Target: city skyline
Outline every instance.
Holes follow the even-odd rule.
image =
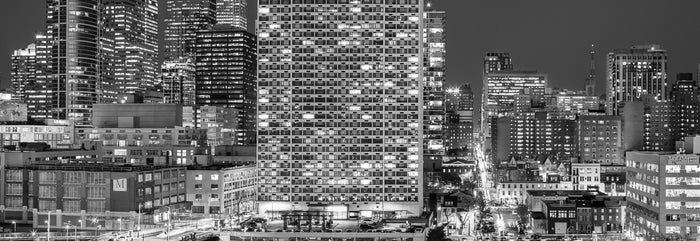
[[[486,52],[509,52],[515,65],[522,69],[535,69],[550,76],[552,87],[582,90],[589,72],[590,44],[595,44],[597,77],[596,86],[598,96],[605,93],[605,56],[608,52],[640,44],[659,44],[669,52],[669,76],[674,76],[678,73],[689,72],[696,73],[700,57],[693,53],[700,53],[700,34],[681,29],[691,30],[700,17],[695,15],[692,10],[700,7],[700,2],[688,0],[676,1],[649,8],[656,1],[650,0],[636,1],[628,0],[611,2],[605,1],[583,1],[571,2],[549,1],[516,1],[504,0],[479,2],[436,0],[431,2],[435,10],[460,9],[465,13],[447,12],[449,30],[447,49],[448,53],[447,84],[454,87],[470,82],[477,96],[481,94],[481,63]],[[10,56],[14,50],[26,47],[45,24],[45,8],[30,1],[2,1],[0,5],[0,31],[14,37],[0,39],[0,55],[7,56],[0,59],[0,88],[9,88]],[[636,18],[618,18],[619,12],[625,10],[641,16],[656,16],[664,21]],[[161,41],[165,1],[159,0],[160,36]],[[249,31],[254,27],[256,11],[247,11]],[[248,0],[248,9],[257,9],[257,1]],[[503,18],[488,18],[492,11],[498,11]],[[519,38],[515,42],[506,36],[519,36],[527,33],[527,38]],[[480,104],[481,100],[477,99],[475,104]],[[161,43],[161,61],[163,47]]]

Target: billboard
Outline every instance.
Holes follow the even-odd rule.
[[[0,102],[0,121],[24,122],[28,121],[27,120],[27,105],[22,103],[6,102]]]

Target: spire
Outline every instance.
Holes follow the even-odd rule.
[[[584,88],[585,88],[586,95],[593,96],[595,96],[595,84],[596,80],[595,65],[595,55],[594,44],[591,44],[590,55],[590,70],[588,78],[586,80]]]

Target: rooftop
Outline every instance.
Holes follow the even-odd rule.
[[[110,165],[84,164],[76,165],[78,164],[60,164],[56,165],[44,164],[36,164],[23,167],[15,167],[18,169],[41,170],[45,170],[49,171],[53,170],[58,171],[78,171],[101,172],[133,172],[148,171],[166,169],[179,169],[185,167],[161,166],[136,166],[124,165],[120,166]]]

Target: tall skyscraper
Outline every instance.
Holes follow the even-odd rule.
[[[446,98],[445,102],[446,108],[445,133],[444,136],[445,148],[448,156],[464,157],[473,153],[474,115],[473,108],[474,94],[469,84],[465,84],[458,88],[450,89],[446,90]]]
[[[423,95],[424,103],[424,112],[423,117],[424,121],[423,130],[424,145],[423,147],[424,157],[424,167],[426,171],[437,171],[442,161],[442,157],[445,153],[445,148],[443,140],[445,109],[445,92],[444,85],[446,77],[446,11],[439,11],[432,10],[424,12],[423,44],[424,42],[424,72],[423,76],[424,80],[424,91]]]
[[[35,44],[31,43],[26,48],[15,50],[11,57],[11,69],[10,78],[11,76],[12,100],[24,101],[25,97],[25,92],[27,84],[35,81],[36,75],[35,65],[36,63],[36,49]]]
[[[596,94],[596,88],[595,90],[596,82],[595,60],[595,53],[594,46],[592,43],[591,47],[590,56],[590,70],[589,75],[586,80],[584,88],[586,95],[591,96],[595,96]]]
[[[197,31],[209,29],[216,23],[216,5],[215,0],[167,0],[165,10],[164,46],[163,57],[164,60],[175,60],[181,57],[194,57],[194,45],[196,38]]]
[[[114,57],[111,61],[114,78],[113,90],[120,94],[127,94],[142,93],[148,90],[154,90],[157,80],[158,62],[158,5],[157,0],[102,0],[104,9],[104,27],[109,35],[107,37],[113,40]]]
[[[241,145],[251,145],[255,143],[256,115],[256,46],[256,36],[244,30],[227,25],[217,25],[211,30],[202,30],[197,33],[196,44],[196,96],[195,105],[200,106],[216,106],[233,108],[239,111],[238,118],[237,143]]]
[[[492,119],[488,117],[486,106],[487,102],[488,82],[487,74],[502,71],[508,71],[513,70],[513,66],[511,58],[509,53],[501,52],[490,52],[485,54],[484,62],[483,77],[482,94],[481,117],[481,131],[486,138],[491,137],[491,123]]]
[[[170,103],[181,104],[187,106],[191,106],[195,104],[195,63],[189,58],[182,58],[175,60],[165,61],[161,67],[161,80],[163,96],[163,103]]]
[[[258,211],[262,214],[274,215],[287,211],[326,211],[341,219],[354,215],[407,217],[421,213],[423,206],[423,135],[423,15],[423,1],[339,1],[320,5],[294,4],[281,4],[277,1],[259,0],[257,28],[259,49],[258,94],[258,163],[261,179]],[[322,12],[334,12],[330,16]]]
[[[36,105],[43,105],[37,109],[46,109],[50,112],[48,117],[53,118],[73,120],[76,125],[91,125],[91,111],[92,105],[101,101],[103,83],[110,81],[102,77],[103,63],[101,35],[103,31],[102,24],[102,1],[98,0],[47,0],[47,20],[46,39],[42,39],[42,44],[48,44],[50,49],[50,56],[47,62],[50,66],[48,68],[40,67],[46,76],[42,76],[49,82],[45,85],[52,90],[48,93],[45,101]]]
[[[234,27],[242,29],[247,31],[247,0],[217,0],[216,5],[216,18],[217,24],[231,25]]]
[[[619,115],[625,103],[639,98],[643,95],[647,95],[659,100],[665,100],[667,88],[667,58],[666,51],[662,49],[657,45],[640,45],[633,46],[629,49],[617,50],[608,54],[607,59],[607,114]]]
[[[52,42],[46,32],[42,32],[35,36],[35,47],[36,51],[35,62],[35,79],[25,84],[25,101],[28,107],[28,117],[39,120],[53,117],[57,106],[56,100],[57,84],[53,79],[52,74]]]

